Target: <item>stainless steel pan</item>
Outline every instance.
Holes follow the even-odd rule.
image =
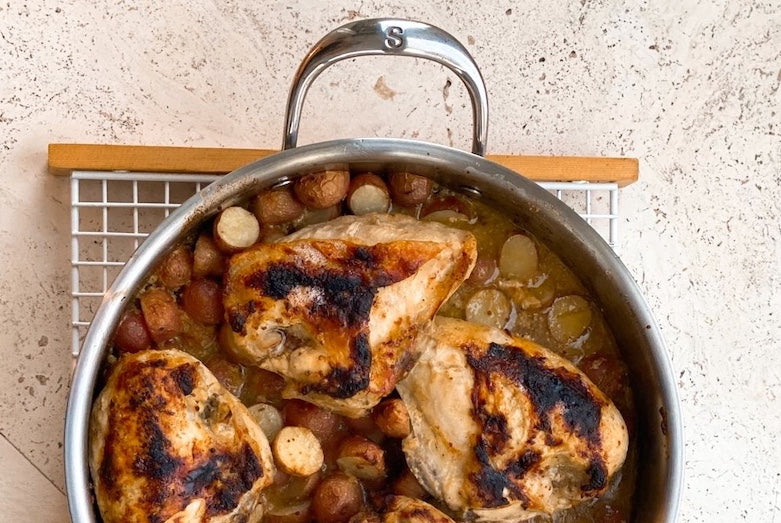
[[[485,200],[513,216],[543,242],[554,250],[589,287],[602,308],[630,370],[638,417],[639,467],[632,520],[646,522],[674,522],[682,483],[682,436],[681,417],[674,379],[661,336],[648,307],[631,275],[605,241],[575,212],[534,183],[509,170],[482,158],[487,136],[487,106],[485,86],[476,65],[465,48],[446,32],[422,23],[402,20],[378,19],[351,23],[334,30],[317,43],[299,68],[290,93],[285,128],[284,151],[234,171],[194,196],[168,217],[137,250],[107,292],[84,341],[69,396],[65,430],[65,458],[67,491],[71,517],[76,522],[93,522],[97,518],[91,497],[88,467],[88,420],[97,376],[127,300],[131,299],[168,250],[211,216],[265,188],[288,183],[301,175],[332,167],[345,167],[355,171],[376,171],[409,170],[428,176],[437,182]],[[474,128],[472,153],[423,142],[393,139],[344,139],[295,148],[303,99],[313,80],[328,66],[342,59],[371,54],[401,55],[431,59],[451,69],[465,84],[472,100]]]

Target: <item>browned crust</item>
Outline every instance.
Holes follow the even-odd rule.
[[[503,414],[490,411],[486,400],[493,392],[494,379],[501,377],[519,385],[527,394],[534,412],[534,428],[544,434],[544,444],[555,447],[561,442],[552,432],[554,410],[560,413],[566,429],[586,444],[586,458],[590,463],[587,473],[589,481],[580,487],[585,494],[599,492],[607,486],[608,474],[602,455],[600,425],[605,400],[595,394],[579,374],[564,367],[548,367],[543,357],[529,355],[522,348],[490,342],[486,350],[470,343],[463,347],[467,361],[474,373],[475,383],[472,392],[473,414],[477,423],[483,429],[477,438],[474,450],[478,468],[470,474],[482,507],[502,506],[509,502],[507,492],[513,499],[520,500],[524,508],[528,508],[529,500],[523,489],[523,478],[540,460],[540,453],[531,449],[533,441],[529,441],[529,448],[499,470],[494,466],[495,458],[504,452],[512,435]]]
[[[100,458],[97,487],[104,506],[123,506],[123,487],[142,484],[140,499],[134,500],[133,510],[144,510],[151,522],[162,522],[183,509],[194,499],[204,498],[207,517],[229,513],[237,507],[241,498],[264,473],[260,457],[246,441],[236,449],[221,445],[213,440],[206,446],[194,440],[191,459],[183,459],[166,435],[166,426],[173,424],[176,417],[188,415],[184,397],[191,394],[199,380],[195,363],[185,363],[170,368],[164,358],[141,361],[127,361],[117,367],[114,390],[118,392],[116,400],[111,400],[108,411],[103,452]],[[211,415],[205,408],[200,415]]]
[[[372,364],[372,352],[369,342],[369,317],[376,294],[380,288],[394,284],[411,276],[424,264],[440,252],[441,246],[428,242],[402,241],[365,246],[346,241],[326,240],[303,240],[305,241],[261,246],[257,248],[276,251],[273,255],[275,260],[265,264],[259,269],[240,275],[238,281],[230,281],[226,288],[226,316],[233,332],[246,335],[245,325],[249,316],[258,311],[263,299],[284,300],[296,289],[312,290],[310,301],[294,307],[290,304],[289,313],[312,326],[313,330],[334,337],[332,347],[345,347],[345,352],[320,383],[306,385],[300,393],[319,392],[338,398],[349,398],[369,387]],[[307,249],[314,248],[330,261],[327,268],[312,262],[311,258],[304,255],[298,245],[305,245]],[[254,292],[241,294],[252,298],[237,302],[227,298],[234,288],[241,286]],[[401,361],[398,372],[404,372],[410,363]],[[238,256],[253,256],[253,249]]]

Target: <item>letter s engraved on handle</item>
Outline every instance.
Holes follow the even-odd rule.
[[[392,26],[387,28],[385,32],[386,38],[384,42],[386,47],[390,49],[397,49],[401,48],[404,43],[403,37],[402,37],[404,30],[400,27],[396,26]]]

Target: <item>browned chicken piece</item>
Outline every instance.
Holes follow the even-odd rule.
[[[487,521],[514,521],[570,507],[604,492],[612,475],[622,466],[627,452],[628,436],[625,424],[618,410],[586,376],[565,359],[527,340],[512,337],[500,330],[454,319],[437,317],[427,339],[421,339],[423,354],[418,363],[397,388],[409,411],[413,433],[403,441],[403,449],[410,469],[429,492],[466,518]]]
[[[421,500],[403,496],[393,496],[387,500],[382,519],[383,523],[455,523],[452,519],[431,505]]]
[[[274,474],[273,458],[265,435],[239,400],[225,390],[202,363],[184,352],[173,350],[149,350],[120,357],[93,406],[90,428],[90,467],[100,513],[105,523],[120,522],[225,523],[237,521],[258,522],[262,517],[261,490],[271,482]]]
[[[419,333],[427,328],[439,307],[468,276],[476,260],[476,240],[471,233],[401,215],[371,214],[362,216],[348,216],[305,228],[272,244],[260,244],[231,258],[227,274],[224,302],[227,320],[233,332],[232,351],[245,362],[280,374],[286,378],[285,398],[298,397],[350,417],[360,417],[389,393],[418,359],[420,346],[413,343]]]

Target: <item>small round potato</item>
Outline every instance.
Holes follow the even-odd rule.
[[[350,176],[348,171],[344,170],[328,170],[305,176],[297,180],[294,186],[295,194],[300,201],[309,208],[318,209],[324,209],[335,205],[344,199],[347,194],[350,182]]]
[[[346,438],[340,446],[337,462],[338,467],[346,473],[359,479],[369,481],[376,481],[384,479],[387,475],[384,451],[379,445],[364,437],[354,435]]]
[[[222,289],[218,283],[210,279],[198,279],[189,284],[182,293],[182,304],[184,309],[192,318],[201,323],[208,325],[217,325],[223,320],[224,310],[222,300]]]
[[[428,178],[407,172],[397,172],[391,174],[389,178],[389,188],[395,204],[405,207],[412,207],[424,203],[432,192],[433,186],[433,182]]]
[[[250,413],[261,428],[269,441],[273,441],[283,427],[283,419],[279,410],[270,404],[263,403],[259,403],[248,407]]]
[[[185,285],[191,280],[193,269],[193,256],[188,247],[180,245],[169,254],[164,260],[158,272],[161,283],[167,288],[171,290],[176,290]]]
[[[346,474],[337,472],[326,478],[320,483],[314,493],[311,507],[318,523],[338,523],[347,521],[364,508],[364,497],[362,488],[357,479]]]
[[[489,283],[495,279],[497,275],[497,264],[495,259],[491,257],[478,256],[476,263],[468,279],[469,282],[478,285]]]
[[[372,173],[363,173],[353,178],[350,184],[347,199],[347,204],[351,212],[356,215],[387,212],[390,206],[390,198],[388,189],[384,181],[378,176]]]
[[[196,241],[193,254],[193,277],[198,278],[202,278],[208,276],[222,276],[225,269],[224,258],[210,234],[201,234]]]
[[[512,311],[512,305],[505,293],[497,289],[486,288],[479,290],[472,295],[467,302],[465,308],[465,318],[467,321],[501,329],[504,329],[511,317]]]
[[[116,331],[114,339],[114,343],[117,349],[122,352],[133,353],[149,348],[152,341],[151,337],[143,318],[142,313],[135,308],[126,312],[121,321]]]
[[[263,192],[257,195],[253,200],[252,205],[253,211],[262,225],[277,225],[294,221],[302,215],[305,209],[303,205],[295,199],[292,190],[288,187],[274,189]]]
[[[386,435],[393,438],[406,438],[411,432],[411,427],[409,414],[405,404],[401,399],[396,398],[383,401],[373,409],[373,419],[381,431]]]
[[[183,328],[183,324],[181,316],[181,312],[173,296],[166,290],[159,288],[152,288],[143,293],[139,298],[142,313],[147,327],[152,338],[157,344],[168,340],[181,333]]]
[[[312,431],[321,443],[325,444],[337,433],[337,429],[340,421],[338,416],[332,412],[302,400],[296,399],[288,400],[283,409],[283,415],[285,419],[285,424],[308,428]]]
[[[281,429],[273,440],[272,450],[276,463],[283,472],[296,476],[309,476],[320,470],[323,464],[324,457],[322,448],[319,441],[310,429],[303,427],[288,426]]]
[[[253,214],[242,207],[234,206],[223,210],[217,217],[214,222],[213,231],[215,243],[221,251],[228,253],[233,253],[247,248],[254,244],[258,240],[260,233],[260,227],[257,218]]]

